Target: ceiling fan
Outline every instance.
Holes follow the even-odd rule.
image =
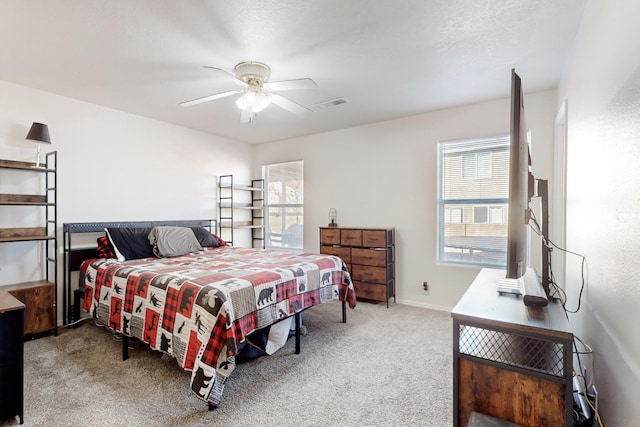
[[[240,123],[251,123],[255,118],[257,113],[261,111],[272,103],[289,112],[299,115],[310,114],[311,110],[276,93],[280,91],[311,89],[317,87],[316,83],[310,78],[297,79],[269,82],[271,71],[270,67],[263,63],[252,61],[245,61],[236,65],[233,74],[219,68],[210,66],[204,67],[223,73],[241,88],[206,96],[181,103],[180,106],[190,106],[226,97],[237,94],[241,94],[236,101],[236,105],[242,110]]]

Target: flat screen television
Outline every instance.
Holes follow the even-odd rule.
[[[530,203],[535,194],[535,179],[531,171],[531,162],[528,133],[525,116],[521,78],[512,69],[511,96],[509,186],[509,202],[507,228],[507,255],[505,281],[516,281],[516,286],[512,283],[499,285],[499,292],[506,287],[510,292],[522,295],[524,304],[528,306],[541,307],[546,306],[548,302],[548,292],[542,285],[540,278],[535,270],[528,266],[529,243],[528,238],[528,226],[531,216]],[[543,265],[547,260],[543,259]]]
[[[509,185],[509,210],[507,228],[507,251],[506,278],[515,279],[522,277],[525,273],[527,265],[528,243],[528,234],[527,227],[530,217],[529,204],[534,194],[534,179],[530,169],[531,164],[524,108],[522,86],[520,77],[512,69],[511,94],[510,145]]]

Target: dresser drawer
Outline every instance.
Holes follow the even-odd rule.
[[[335,244],[340,244],[340,229],[334,228],[320,228],[320,244],[328,244],[330,245]]]
[[[387,246],[387,242],[386,235],[387,234],[386,230],[363,230],[362,235],[362,246],[369,247],[383,247]]]
[[[350,246],[362,246],[362,230],[352,229],[341,229],[340,243],[341,245]]]
[[[387,269],[383,267],[363,266],[364,265],[352,264],[352,277],[354,281],[362,281],[367,282],[374,283],[387,284]]]
[[[320,253],[325,254],[334,255],[340,257],[344,262],[348,264],[352,262],[351,248],[347,247],[329,246],[324,245],[320,247]]]
[[[387,263],[386,250],[367,249],[359,248],[352,248],[352,261],[354,264],[358,264],[370,266],[385,267]]]
[[[376,284],[354,281],[354,287],[357,298],[361,298],[371,300],[380,301],[382,302],[387,301],[387,289],[386,285],[382,284]]]

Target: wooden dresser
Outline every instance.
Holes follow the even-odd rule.
[[[25,305],[5,290],[0,287],[0,420],[5,420],[19,416],[21,425],[23,422],[23,337],[24,313]]]
[[[389,306],[389,298],[393,297],[395,303],[395,228],[324,227],[320,227],[320,253],[339,256],[345,263],[352,277],[357,298],[373,301],[384,302]]]

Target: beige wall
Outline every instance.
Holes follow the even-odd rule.
[[[576,42],[577,50],[569,62],[560,86],[558,104],[566,99],[568,106],[567,189],[567,247],[586,256],[585,278],[586,282],[579,314],[570,317],[576,332],[594,351],[592,372],[600,395],[600,406],[605,426],[636,426],[640,419],[640,409],[636,397],[640,384],[640,333],[637,326],[640,322],[640,286],[637,281],[640,268],[640,97],[640,29],[638,22],[640,3],[636,0],[591,0],[587,5],[580,32]],[[579,258],[568,255],[567,260],[567,286],[570,310],[577,307],[582,278]],[[584,357],[584,363],[589,369],[588,358]]]
[[[304,248],[308,251],[318,251],[319,239],[318,227],[327,225],[329,208],[337,208],[337,223],[342,226],[396,227],[396,262],[397,300],[403,303],[449,310],[455,305],[477,273],[479,269],[441,265],[436,264],[437,206],[437,145],[439,141],[509,133],[510,99],[498,100],[384,122],[256,146],[254,150],[254,174],[259,175],[262,164],[303,159],[305,176],[305,205]],[[556,96],[555,90],[524,95],[527,121],[532,130],[534,175],[547,179],[552,172],[553,132]],[[510,86],[510,71],[505,69],[505,88]],[[423,290],[422,281],[428,281],[430,290],[428,296]],[[526,76],[521,76],[526,90]]]
[[[43,151],[58,150],[58,211],[59,259],[62,260],[62,223],[67,222],[191,219],[217,218],[217,175],[233,172],[243,179],[250,176],[251,147],[245,144],[48,93],[0,81],[0,159],[35,161],[36,143],[24,140],[31,123],[36,120],[48,124],[52,141],[51,146],[43,146]],[[44,265],[39,245],[32,242],[0,243],[0,285],[40,279],[39,265]],[[0,227],[34,226],[31,222],[41,215],[29,208],[19,207],[4,208],[0,210]],[[25,174],[4,172],[0,180],[0,192],[22,192]],[[61,284],[58,291],[62,294]]]
[[[475,275],[478,269],[436,265],[436,145],[438,141],[508,132],[508,99],[504,99],[375,124],[252,147],[244,144],[0,81],[0,159],[33,160],[36,148],[23,139],[32,121],[49,123],[53,145],[48,148],[59,151],[59,229],[63,222],[154,219],[179,219],[216,216],[215,185],[217,175],[233,172],[240,180],[259,176],[261,164],[300,159],[305,160],[305,250],[318,250],[318,227],[327,224],[329,208],[337,208],[339,225],[397,227],[397,261],[398,301],[410,304],[446,309],[453,307]],[[640,419],[640,406],[635,403],[636,392],[640,387],[640,336],[638,332],[640,292],[637,282],[640,223],[640,55],[639,1],[635,0],[589,0],[574,54],[569,60],[556,98],[555,92],[525,93],[526,120],[532,129],[534,175],[552,180],[551,191],[557,190],[553,165],[554,146],[552,142],[554,116],[561,102],[568,99],[567,194],[566,247],[586,255],[586,285],[579,314],[570,318],[577,334],[594,349],[593,370],[600,393],[601,411],[607,426],[632,426]],[[24,259],[39,261],[34,243],[0,244],[0,285],[36,278],[37,272],[25,266]],[[568,256],[566,278],[556,277],[567,288],[569,309],[577,307],[581,281],[580,259]],[[0,226],[19,226],[28,223],[27,216],[4,209],[0,213]],[[11,188],[19,182],[11,178],[0,183]],[[420,286],[426,279],[431,285],[427,296]],[[509,85],[509,72],[505,69],[505,86]],[[526,92],[527,75],[521,75]]]

